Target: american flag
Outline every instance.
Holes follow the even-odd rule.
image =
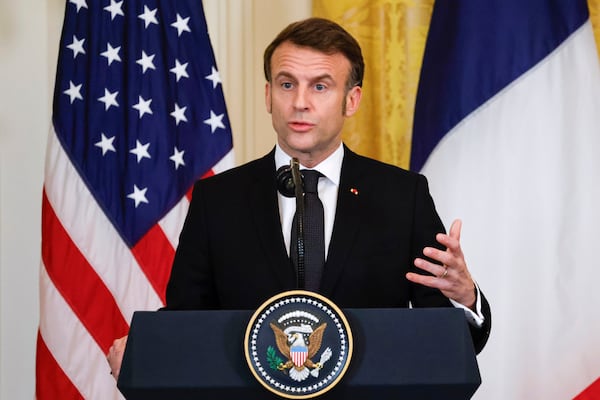
[[[42,258],[40,272],[40,322],[37,347],[36,374],[36,399],[122,399],[109,372],[106,354],[113,340],[127,334],[133,311],[159,309],[164,303],[165,289],[179,234],[189,203],[190,190],[195,180],[221,171],[233,165],[232,137],[219,74],[211,47],[201,1],[116,0],[70,0],[66,5],[54,93],[52,127],[48,143],[42,207]]]

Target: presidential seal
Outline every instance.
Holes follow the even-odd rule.
[[[335,386],[345,374],[351,358],[353,346],[351,331],[346,319],[340,309],[327,298],[309,291],[296,290],[285,292],[275,296],[263,303],[250,319],[246,332],[244,345],[246,359],[252,373],[259,382],[270,391],[282,397],[294,399],[307,399],[323,394]]]

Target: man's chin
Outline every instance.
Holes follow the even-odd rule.
[[[311,134],[298,134],[294,133],[293,135],[288,136],[285,147],[289,152],[305,154],[309,154],[317,150],[317,145]]]

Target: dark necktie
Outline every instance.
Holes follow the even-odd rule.
[[[304,250],[303,254],[298,254],[298,213],[294,217],[291,235],[291,249],[290,254],[299,274],[299,284],[302,288],[302,275],[304,275],[304,288],[308,290],[315,291],[319,289],[325,258],[324,221],[324,211],[322,203],[318,196],[317,186],[319,178],[324,175],[314,170],[302,170],[304,186],[304,215],[303,222]]]

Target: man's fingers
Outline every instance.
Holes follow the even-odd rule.
[[[406,274],[406,278],[410,281],[421,285],[434,288],[438,288],[435,281],[436,277],[434,276],[428,276],[410,272]]]
[[[420,258],[416,258],[414,262],[414,265],[420,269],[428,272],[432,274],[433,275],[435,275],[437,271],[437,267],[441,267],[440,266],[429,262],[426,260]]]
[[[420,258],[415,259],[414,264],[418,268],[428,272],[434,276],[432,277],[441,278],[446,278],[448,274],[448,268],[444,265],[435,264]],[[419,276],[425,276],[424,274]],[[414,275],[419,275],[418,273]]]
[[[114,340],[113,344],[110,348],[107,356],[107,360],[109,364],[111,371],[110,371],[116,381],[119,375],[122,361],[127,340],[127,336],[121,338]]]
[[[444,274],[445,270],[442,268],[441,272],[437,275],[432,276],[419,274],[412,272],[408,272],[405,277],[410,281],[417,284],[441,290],[443,292],[451,288],[452,287],[452,283],[448,275],[446,277],[442,277]]]
[[[434,247],[427,247],[423,249],[423,255],[429,259],[417,258],[414,261],[414,265],[418,268],[429,273],[434,276],[412,272],[406,273],[406,278],[410,281],[417,284],[439,289],[445,296],[458,302],[468,307],[472,307],[474,294],[473,290],[474,284],[466,265],[460,244],[460,239],[462,224],[462,220],[458,219],[452,223],[448,234],[440,233],[436,235],[436,240],[442,245],[446,247],[446,250],[441,250]]]
[[[448,253],[447,251],[443,251],[435,248],[430,247],[426,247],[423,251],[424,255],[442,264],[449,265],[452,263],[452,258],[453,258],[452,254]]]
[[[458,241],[460,241],[460,237],[462,225],[462,221],[459,219],[455,219],[452,224],[449,232],[449,236],[457,240]]]

